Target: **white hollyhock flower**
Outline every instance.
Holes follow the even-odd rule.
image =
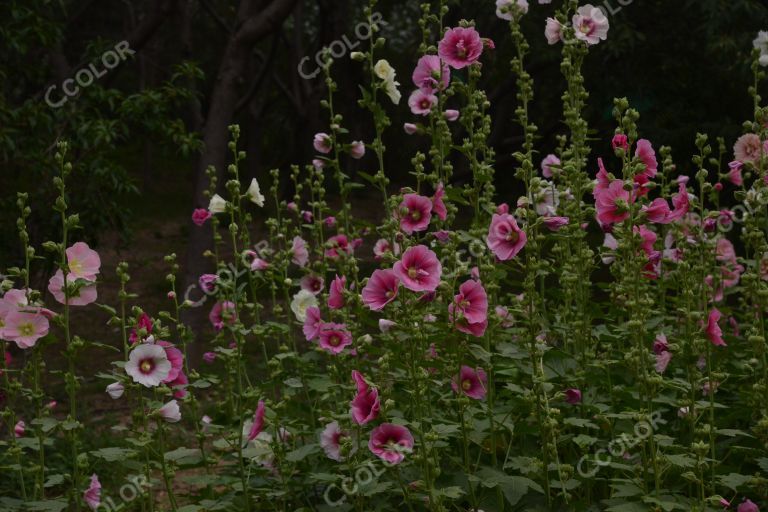
[[[208,210],[213,214],[222,213],[226,211],[226,207],[227,203],[222,197],[216,194],[210,199]]]
[[[291,309],[294,313],[298,321],[304,322],[306,318],[306,312],[309,307],[318,307],[318,301],[314,294],[307,290],[302,289],[294,296],[291,305]]]
[[[255,178],[253,178],[248,189],[247,190],[246,194],[250,201],[254,203],[260,207],[264,207],[265,198],[262,194],[260,190],[260,186]]]
[[[116,382],[111,384],[106,387],[106,391],[112,399],[119,399],[123,395],[124,391],[124,386],[121,382]]]
[[[181,412],[177,400],[172,400],[165,404],[157,411],[160,416],[166,421],[171,423],[175,423],[181,420]]]
[[[154,387],[160,385],[169,375],[171,368],[171,364],[167,357],[165,349],[162,346],[149,344],[141,344],[132,350],[126,363],[125,368],[126,373],[132,377],[134,381],[147,387]]]
[[[374,66],[374,72],[380,79],[384,81],[384,90],[394,104],[399,104],[401,97],[401,92],[398,90],[399,82],[395,81],[396,73],[393,67],[385,60],[381,58]]]
[[[768,66],[768,31],[760,31],[757,36],[753,43],[754,48],[758,49],[760,52],[759,62],[761,66]]]

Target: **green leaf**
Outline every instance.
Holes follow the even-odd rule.
[[[164,453],[165,460],[175,462],[180,465],[192,465],[200,463],[202,460],[202,454],[201,449],[180,447],[174,450]]]
[[[108,448],[104,448],[90,452],[90,455],[104,460],[108,462],[118,462],[135,456],[137,452],[132,449],[117,447],[110,447]]]
[[[32,511],[46,511],[59,512],[67,509],[68,505],[67,501],[61,500],[48,500],[44,501],[39,501],[27,502],[25,505],[25,510]]]
[[[730,474],[722,476],[718,476],[718,480],[724,485],[733,491],[737,491],[739,487],[750,481],[752,477],[748,475],[743,475],[734,473],[730,473]]]
[[[302,460],[310,455],[319,451],[319,446],[316,444],[307,444],[291,452],[286,455],[285,459],[292,462],[297,462]]]

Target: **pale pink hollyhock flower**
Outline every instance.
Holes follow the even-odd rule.
[[[541,165],[542,175],[546,178],[550,178],[553,176],[553,172],[552,167],[557,167],[561,165],[561,160],[557,156],[553,154],[549,154],[542,160]]]
[[[460,116],[460,112],[458,110],[452,109],[447,109],[443,114],[444,118],[449,122],[453,122],[457,120]]]
[[[250,263],[250,270],[256,272],[262,271],[266,270],[270,266],[268,262],[256,256]]]
[[[436,290],[439,284],[442,271],[442,267],[435,253],[423,245],[417,245],[406,250],[401,259],[394,264],[393,269],[394,273],[400,280],[404,287],[412,291],[419,292],[430,292]]]
[[[133,381],[148,387],[155,387],[161,384],[168,376],[172,368],[172,366],[166,355],[165,349],[159,345],[149,344],[140,344],[130,352],[128,360],[125,365],[125,370],[128,375],[132,377]]]
[[[450,70],[448,65],[444,61],[441,66],[440,58],[436,55],[424,55],[418,61],[412,75],[412,79],[415,86],[425,93],[430,94],[448,87],[450,80]]]
[[[413,91],[409,98],[408,102],[411,112],[415,115],[420,115],[425,116],[430,114],[433,108],[438,102],[437,96],[433,94],[424,92],[423,90],[418,89]]]
[[[578,9],[572,20],[576,38],[585,42],[589,45],[597,44],[601,40],[606,40],[609,27],[609,21],[603,12],[598,8],[590,4],[586,4]]]
[[[433,204],[430,198],[412,193],[404,195],[403,200],[400,204],[399,209],[400,228],[404,232],[410,235],[427,229],[431,220]]]
[[[201,419],[202,430],[205,434],[206,433],[210,430],[210,426],[212,425],[212,418],[207,415],[203,415]]]
[[[199,282],[200,287],[204,292],[209,294],[215,292],[216,288],[216,283],[218,280],[218,276],[215,274],[204,274],[199,277],[198,283]]]
[[[480,272],[479,267],[475,266],[470,269],[470,277],[475,281],[480,281]]]
[[[157,414],[167,422],[171,423],[175,423],[181,421],[181,412],[177,400],[171,400],[158,409]]]
[[[379,319],[378,326],[379,324],[379,328],[382,333],[388,333],[393,327],[397,325],[397,323],[393,321],[385,319]]]
[[[193,211],[192,218],[193,223],[198,226],[202,226],[206,221],[212,217],[211,213],[208,209],[198,208]]]
[[[432,198],[432,212],[437,215],[440,220],[445,221],[447,217],[447,209],[443,201],[443,197],[445,197],[445,190],[444,186],[441,181],[438,185]]]
[[[313,144],[315,150],[321,153],[326,154],[330,153],[332,149],[332,144],[331,137],[326,133],[320,132],[314,135]]]
[[[744,502],[740,503],[737,509],[737,512],[759,512],[759,507],[749,499],[746,499]]]
[[[500,321],[500,326],[504,328],[508,328],[514,326],[514,320],[511,314],[507,308],[498,304],[494,309],[496,315]]]
[[[247,443],[256,439],[263,430],[264,426],[265,408],[265,403],[263,400],[259,400],[255,412],[248,429],[248,434],[245,442]]]
[[[14,429],[14,435],[16,438],[20,438],[24,437],[26,424],[23,420],[20,420],[15,424]]]
[[[5,316],[2,334],[6,340],[15,342],[20,349],[25,349],[33,347],[39,339],[47,335],[49,331],[49,321],[43,314],[20,311],[14,311]]]
[[[630,193],[624,189],[624,182],[621,180],[614,180],[607,189],[599,190],[596,189],[595,195],[596,202],[597,218],[602,224],[607,225],[624,221],[629,215],[629,209]]]
[[[615,252],[618,247],[618,242],[615,238],[611,233],[605,233],[603,246],[607,248],[610,252],[603,255],[601,259],[602,259],[603,263],[607,265],[613,263],[615,260]]]
[[[319,346],[324,350],[333,354],[338,354],[342,352],[344,348],[352,343],[352,337],[347,329],[345,324],[329,323],[324,323],[321,327],[319,335]]]
[[[741,136],[734,144],[734,155],[735,159],[744,163],[756,163],[766,151],[758,135],[753,133],[749,133]]]
[[[353,248],[350,244],[346,235],[339,234],[333,236],[327,240],[325,254],[327,258],[335,259],[339,257],[343,254],[352,254]]]
[[[321,313],[319,308],[315,306],[312,306],[306,309],[306,316],[303,325],[303,332],[308,342],[315,339],[319,336],[323,323],[321,317]]]
[[[83,499],[91,510],[97,511],[101,504],[101,489],[102,487],[96,474],[94,473],[91,477],[89,487],[83,494]]]
[[[299,207],[298,206],[295,202],[291,201],[292,202],[287,203],[286,207],[288,211],[290,211],[296,213],[299,211]]]
[[[124,385],[120,382],[114,382],[106,387],[106,391],[112,399],[119,399],[123,395],[124,391]]]
[[[654,353],[658,355],[669,350],[669,346],[668,341],[665,334],[661,333],[657,335],[654,341],[653,348]]]
[[[568,403],[573,405],[581,403],[582,399],[582,394],[580,390],[576,388],[570,388],[565,390],[565,401]]]
[[[628,142],[628,137],[624,134],[615,134],[612,140],[612,147],[615,151],[618,147],[626,151],[627,151],[629,147]]]
[[[325,160],[317,158],[311,160],[311,162],[314,168],[318,171],[324,169],[326,165]]]
[[[414,444],[414,439],[409,430],[403,426],[390,423],[384,423],[372,430],[368,445],[370,451],[381,459],[391,464],[400,464],[404,459],[406,454],[412,452]]]
[[[382,259],[386,254],[391,252],[395,256],[399,255],[400,251],[399,245],[396,242],[394,245],[394,251],[392,245],[390,241],[382,238],[377,241],[374,246],[373,250],[375,258],[377,261]]]
[[[403,128],[406,134],[411,135],[415,134],[418,130],[418,126],[416,124],[410,123],[404,123]]]
[[[203,354],[203,361],[207,363],[208,364],[212,364],[215,360],[217,356],[215,352],[207,352]]]
[[[27,290],[11,289],[6,292],[0,300],[0,335],[2,335],[2,329],[5,322],[5,318],[11,313],[21,310],[25,310],[28,303]]]
[[[569,217],[555,216],[545,217],[542,220],[545,227],[551,231],[556,232],[562,227],[567,225],[569,221]]]
[[[460,392],[473,399],[482,400],[485,398],[487,391],[487,376],[485,371],[480,368],[474,369],[466,365],[462,365],[458,377],[454,376],[451,383],[452,390],[457,394]]]
[[[364,425],[376,419],[380,410],[380,402],[377,388],[368,385],[363,375],[358,370],[352,370],[352,377],[355,382],[357,390],[356,396],[350,403],[350,414],[353,421],[359,425]]]
[[[335,461],[340,462],[344,460],[340,452],[341,439],[349,435],[342,431],[337,421],[333,421],[327,425],[320,435],[320,444],[324,451],[327,457]]]
[[[741,172],[743,167],[743,163],[737,160],[729,163],[729,171],[726,177],[733,185],[737,186],[741,186],[743,183],[743,178]]]
[[[309,258],[309,254],[306,246],[306,242],[299,236],[295,236],[292,242],[292,262],[300,267],[304,267],[308,262]]]
[[[387,269],[376,269],[361,292],[363,303],[372,310],[379,311],[396,298],[400,281],[393,270]]]
[[[300,285],[301,289],[308,291],[314,295],[317,295],[323,291],[324,285],[324,279],[320,276],[313,274],[308,274],[303,277],[300,281]]]
[[[339,277],[337,274],[329,288],[329,296],[327,302],[327,304],[330,309],[341,309],[345,305],[344,292],[346,289],[346,276]]]
[[[68,298],[68,304],[71,306],[83,306],[91,304],[97,300],[97,289],[95,283],[88,283],[79,287],[76,293]],[[49,279],[48,289],[56,301],[62,304],[67,300],[65,296],[63,272],[59,270]],[[71,274],[67,274],[67,282],[72,285],[77,279]]]
[[[520,229],[514,217],[507,213],[493,215],[486,241],[489,248],[499,260],[506,261],[515,257],[526,244],[527,237],[524,231]]]
[[[235,304],[230,301],[220,301],[214,305],[209,314],[209,321],[217,332],[222,330],[224,328],[225,324],[234,325],[237,319]]]
[[[496,16],[504,20],[511,21],[517,16],[521,16],[527,13],[529,8],[528,0],[496,0]]]
[[[85,242],[78,242],[66,249],[67,263],[69,269],[69,273],[77,279],[84,279],[90,281],[94,281],[99,273],[101,262],[98,253],[90,248]]]
[[[350,156],[355,159],[361,159],[365,154],[365,144],[361,141],[352,141],[350,148]]]
[[[442,60],[455,69],[461,69],[473,63],[478,60],[484,48],[483,43],[477,31],[473,28],[455,27],[447,31],[438,45],[438,54]]]
[[[705,330],[706,335],[713,345],[718,346],[727,346],[722,337],[722,331],[719,325],[719,321],[722,315],[717,308],[713,308],[709,313]]]
[[[672,352],[666,351],[656,355],[656,360],[655,369],[657,373],[662,374],[665,372],[670,362],[672,357]]]
[[[720,505],[726,508],[730,507],[731,502],[725,499],[726,498],[721,498],[719,501]]]
[[[563,40],[563,36],[562,32],[563,26],[559,21],[551,17],[546,18],[545,33],[545,37],[549,45],[553,45]]]

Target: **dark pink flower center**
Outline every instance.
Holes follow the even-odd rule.
[[[340,345],[341,341],[340,336],[336,334],[333,334],[329,337],[328,342],[331,346],[336,347]]]
[[[461,384],[462,388],[464,391],[468,391],[472,387],[472,383],[471,380],[467,379],[464,379]]]
[[[140,362],[139,366],[139,370],[144,374],[150,374],[154,368],[154,361],[151,359],[145,359]]]

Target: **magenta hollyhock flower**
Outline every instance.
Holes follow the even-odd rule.
[[[553,45],[563,40],[563,36],[562,32],[563,26],[559,21],[551,17],[546,18],[545,31],[545,37],[549,45]]]
[[[353,246],[350,244],[346,235],[340,234],[333,236],[327,240],[325,253],[326,257],[333,259],[337,259],[343,254],[352,254],[353,250]]]
[[[302,210],[300,213],[301,216],[303,221],[307,224],[311,224],[314,220],[314,216],[313,216],[312,212],[306,210]]]
[[[646,184],[657,175],[658,165],[655,152],[650,142],[644,138],[637,141],[635,156],[641,161],[646,168],[642,171],[634,176],[634,182],[640,186],[638,194],[644,195],[647,191]]]
[[[609,184],[608,189],[598,190],[596,189],[595,193],[597,216],[598,221],[605,225],[623,222],[629,215],[629,210],[630,192],[624,189],[624,182],[621,180],[615,180]]]
[[[95,511],[101,506],[101,491],[102,487],[96,474],[95,473],[91,475],[89,487],[83,494],[83,499],[91,510]]]
[[[381,459],[391,464],[398,464],[402,462],[407,454],[412,452],[414,444],[414,438],[408,429],[403,426],[390,423],[384,423],[372,430],[368,445],[370,451]]]
[[[743,178],[741,172],[743,167],[743,163],[737,160],[729,163],[729,171],[726,177],[733,185],[737,186],[741,186],[743,183]]]
[[[90,248],[85,242],[78,242],[66,249],[67,263],[70,275],[74,276],[75,279],[84,279],[90,281],[95,281],[100,271],[101,262],[98,253]]]
[[[363,303],[372,310],[376,311],[380,311],[397,297],[400,281],[394,271],[390,269],[376,269],[361,292]]]
[[[171,368],[167,376],[163,381],[163,383],[169,383],[176,380],[183,369],[183,364],[184,356],[182,352],[171,343],[164,341],[157,341],[156,344],[164,348],[166,352],[166,357],[171,364]]]
[[[23,420],[20,420],[15,424],[14,429],[14,435],[16,438],[20,438],[24,437],[26,424]]]
[[[672,358],[672,352],[666,351],[656,355],[656,360],[655,369],[657,373],[662,374],[665,372]]]
[[[193,211],[192,218],[193,223],[198,226],[202,226],[206,221],[212,217],[211,212],[207,209],[202,208],[198,208]]]
[[[611,144],[613,149],[621,148],[625,151],[627,151],[629,147],[628,141],[628,137],[624,134],[616,134],[613,138]]]
[[[451,67],[455,69],[461,69],[477,61],[482,53],[484,46],[481,38],[478,32],[473,28],[455,27],[446,31],[438,46],[438,56]]]
[[[355,382],[357,390],[356,396],[350,403],[350,414],[354,422],[360,425],[364,425],[372,421],[377,418],[380,410],[380,401],[377,388],[368,385],[363,375],[358,370],[352,370],[352,377]]]
[[[418,61],[412,75],[412,79],[415,86],[427,94],[431,94],[438,90],[446,89],[449,85],[450,79],[450,68],[445,62],[441,63],[440,57],[436,55],[424,55]]]
[[[737,509],[737,512],[759,512],[759,507],[755,503],[748,499],[747,498],[744,502],[740,503]]]
[[[300,285],[301,289],[308,291],[314,295],[317,295],[323,291],[324,285],[324,280],[322,277],[315,274],[308,274],[303,277],[300,281]]]
[[[308,342],[315,339],[319,336],[323,323],[321,317],[321,313],[319,308],[315,306],[312,306],[306,309],[306,317],[303,326],[303,332]]]
[[[216,288],[216,283],[218,280],[218,275],[214,274],[204,274],[199,277],[198,282],[201,288],[205,293],[209,294],[215,292]]]
[[[306,243],[300,236],[295,236],[292,242],[292,262],[298,266],[303,267],[307,264],[309,259],[309,255]]]
[[[203,355],[203,361],[207,363],[207,364],[211,364],[216,360],[217,356],[218,355],[214,352],[205,352]]]
[[[165,421],[171,423],[175,423],[181,421],[181,413],[180,408],[178,402],[174,399],[164,404],[161,408],[157,410],[157,414]]]
[[[679,185],[678,193],[672,197],[672,202],[674,209],[668,216],[668,219],[672,222],[676,221],[684,217],[688,212],[690,208],[690,201],[686,187],[685,182],[680,182]]]
[[[585,42],[589,45],[597,44],[601,40],[606,40],[609,27],[609,21],[603,12],[598,8],[590,4],[586,4],[578,9],[572,18],[572,22],[576,38]]]
[[[253,418],[248,426],[248,434],[244,443],[247,443],[256,439],[263,430],[264,426],[265,410],[265,404],[263,400],[259,400],[257,407],[254,413]]]
[[[582,394],[580,390],[576,388],[570,388],[565,390],[565,401],[568,403],[573,405],[581,403],[582,399]]]
[[[327,302],[327,304],[330,309],[341,309],[345,305],[344,292],[346,288],[346,276],[339,277],[337,274],[329,288],[329,296]]]
[[[410,235],[427,229],[431,220],[433,204],[430,198],[416,194],[410,193],[404,195],[403,200],[400,204],[399,208],[400,228],[402,231]]]
[[[445,221],[447,217],[447,209],[444,203],[443,198],[445,195],[445,190],[444,186],[441,181],[438,185],[432,198],[432,212],[437,215],[440,220]]]
[[[333,354],[338,354],[342,352],[344,348],[352,343],[352,337],[347,329],[345,324],[329,323],[323,323],[319,335],[319,346],[324,350]]]
[[[324,220],[323,218],[323,223],[328,227],[334,227],[336,224],[336,218],[333,216],[327,216]]]
[[[453,391],[458,394],[460,392],[471,398],[478,400],[483,400],[487,392],[487,376],[485,371],[480,368],[474,369],[466,365],[462,365],[458,376],[454,376],[451,383]]]
[[[524,231],[518,227],[517,223],[514,217],[507,213],[493,215],[486,241],[489,248],[499,260],[506,261],[514,258],[527,243],[527,237]]]
[[[746,163],[748,162],[753,164],[759,161],[762,155],[766,153],[764,146],[757,134],[751,133],[741,135],[734,145],[734,154],[735,160]]]
[[[451,314],[456,315],[457,311],[461,313],[461,317],[465,319],[468,323],[479,323],[487,321],[487,313],[488,305],[486,292],[482,284],[478,281],[472,280],[468,280],[461,284],[459,289],[459,293],[455,295],[453,303],[449,305],[449,310]]]
[[[401,259],[394,264],[393,269],[394,273],[400,280],[404,287],[412,291],[419,292],[432,292],[438,287],[442,271],[442,267],[435,253],[423,245],[417,245],[406,250]]]
[[[420,89],[417,89],[412,92],[409,98],[408,102],[411,112],[415,115],[419,115],[426,116],[430,114],[432,110],[438,103],[438,98],[433,94],[427,93]]]
[[[569,221],[569,217],[555,216],[549,217],[543,217],[542,221],[545,227],[551,231],[556,232],[561,228],[567,225]]]
[[[233,325],[237,321],[236,307],[234,303],[230,301],[220,301],[214,305],[209,314],[209,321],[217,332],[222,330],[226,324]]]
[[[542,160],[541,165],[542,175],[546,178],[551,178],[553,175],[553,167],[558,167],[561,165],[561,161],[555,154],[549,154]]]
[[[153,323],[151,317],[144,312],[139,314],[137,319],[137,323],[136,327],[131,329],[129,336],[129,341],[132,345],[140,341],[139,332],[141,330],[145,331],[144,332],[143,336],[149,335],[153,329]]]
[[[48,289],[56,301],[63,304],[67,301],[70,306],[83,306],[88,305],[96,301],[98,296],[97,291],[96,284],[92,282],[81,282],[76,292],[69,296],[68,301],[65,296],[64,287],[64,279],[62,270],[58,270],[49,280]],[[71,285],[78,280],[71,274],[67,274],[67,282]]]
[[[721,312],[717,308],[713,308],[709,313],[705,330],[706,335],[713,345],[718,346],[727,346],[722,337],[722,331],[719,325],[719,321],[722,316]]]
[[[349,436],[340,427],[337,421],[333,421],[327,425],[320,435],[320,444],[324,451],[327,457],[335,461],[340,462],[344,460],[340,452],[340,445],[343,438]]]
[[[130,352],[128,360],[125,365],[125,370],[128,375],[132,377],[133,381],[148,387],[155,387],[161,384],[168,376],[171,370],[172,366],[166,355],[165,349],[159,345],[151,344],[140,344]]]
[[[330,153],[332,149],[332,142],[331,138],[328,134],[323,132],[318,132],[320,133],[315,134],[313,141],[313,146],[315,150],[321,153],[326,154]]]
[[[33,347],[39,339],[47,335],[49,331],[49,322],[45,315],[39,313],[35,313],[23,311],[12,311],[3,319],[4,325],[2,331],[2,335],[4,339],[15,342],[20,349],[25,349]]]
[[[365,154],[365,144],[361,141],[353,141],[350,146],[350,150],[349,153],[352,158],[357,159],[361,159]]]
[[[662,198],[656,198],[648,205],[644,205],[641,210],[649,221],[653,223],[664,224],[668,224],[671,220],[670,215],[671,211],[666,200]]]

